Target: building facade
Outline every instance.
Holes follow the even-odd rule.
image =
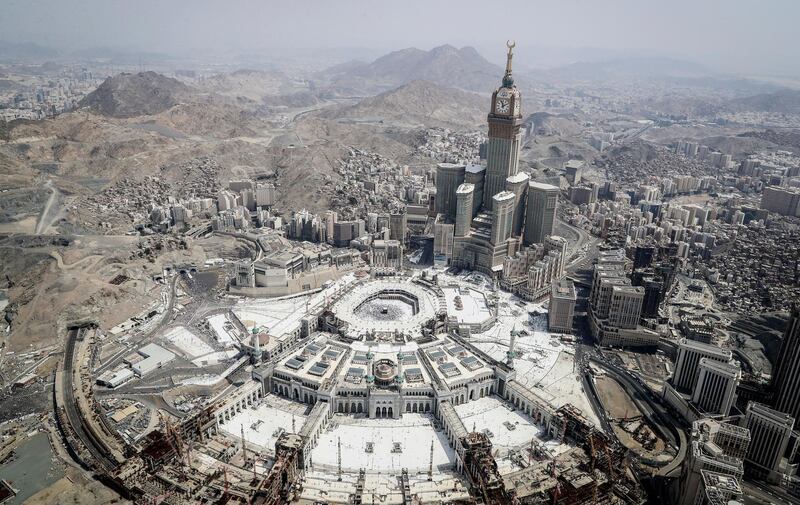
[[[448,163],[438,163],[436,173],[436,187],[435,210],[438,213],[443,215],[450,221],[455,220],[456,216],[457,200],[456,192],[460,185],[464,183],[465,175],[465,166],[463,165]]]
[[[788,414],[796,419],[800,418],[800,308],[796,305],[792,310],[788,324],[784,334],[778,359],[773,375],[773,388],[775,392],[775,409]]]
[[[529,182],[528,193],[527,213],[525,221],[525,228],[524,241],[525,245],[537,243],[542,243],[547,236],[552,235],[554,227],[556,215],[559,188],[551,185],[534,182]]]
[[[548,327],[551,332],[566,333],[571,333],[573,324],[574,310],[577,298],[574,283],[568,280],[559,280],[553,282],[552,287],[548,312]]]
[[[736,396],[736,389],[739,383],[741,372],[739,366],[732,363],[727,363],[701,357],[698,367],[698,379],[692,395],[692,401],[698,409],[706,414],[727,416],[735,402]]]
[[[674,374],[672,380],[672,385],[680,391],[692,392],[697,384],[700,360],[704,358],[709,360],[713,360],[724,363],[730,362],[732,355],[731,351],[712,345],[685,339],[681,339],[679,343],[678,348]]]
[[[763,479],[773,483],[780,481],[782,461],[787,453],[795,421],[790,415],[777,411],[757,402],[750,402],[747,407],[745,417],[745,424],[750,433],[751,441],[745,460],[747,474],[755,478]]]

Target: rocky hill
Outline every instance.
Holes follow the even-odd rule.
[[[583,131],[578,118],[571,114],[561,114],[557,115],[544,112],[536,112],[529,117],[528,121],[533,125],[534,131],[537,135],[542,135],[575,136],[579,134]]]
[[[402,85],[415,80],[426,80],[440,85],[478,92],[488,93],[497,86],[503,74],[502,68],[487,61],[472,47],[457,48],[450,45],[444,45],[426,51],[415,48],[409,48],[392,52],[370,63],[359,64],[351,63],[330,68],[320,76],[335,88],[367,91],[384,90]]]
[[[391,123],[436,125],[467,128],[482,124],[485,120],[489,106],[488,99],[477,94],[443,86],[428,81],[416,80],[392,90],[362,100],[354,105],[330,111],[328,117],[339,119],[346,118],[364,120],[378,120]]]
[[[192,89],[179,81],[151,71],[134,74],[123,73],[108,78],[94,91],[85,96],[79,103],[79,107],[86,107],[102,115],[120,118],[157,114],[189,99],[192,94]]]
[[[199,85],[202,90],[229,97],[257,102],[261,102],[263,98],[289,93],[294,91],[291,81],[284,73],[243,69],[234,72],[214,75],[202,80]]]

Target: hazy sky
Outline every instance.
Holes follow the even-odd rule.
[[[477,46],[488,58],[500,56],[505,38],[515,38],[519,46],[592,47],[662,55],[707,62],[743,73],[787,70],[800,71],[800,55],[797,30],[800,19],[800,1],[796,0],[482,0],[398,0],[392,1],[368,0],[223,0],[2,0],[0,7],[3,28],[0,38],[8,41],[35,42],[68,50],[100,46],[172,53],[194,51],[237,52],[286,47],[315,48],[370,47],[384,51],[414,46],[426,49],[444,43]],[[492,48],[499,47],[496,54],[489,54]]]

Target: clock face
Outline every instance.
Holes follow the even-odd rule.
[[[496,103],[495,110],[497,113],[502,114],[506,114],[509,112],[509,108],[510,104],[508,99],[498,99]]]

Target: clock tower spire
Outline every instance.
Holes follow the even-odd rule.
[[[507,41],[507,46],[508,50],[507,55],[507,60],[505,72],[502,82],[503,87],[511,88],[514,84],[512,75],[512,69],[513,49],[515,46],[515,42]]]

